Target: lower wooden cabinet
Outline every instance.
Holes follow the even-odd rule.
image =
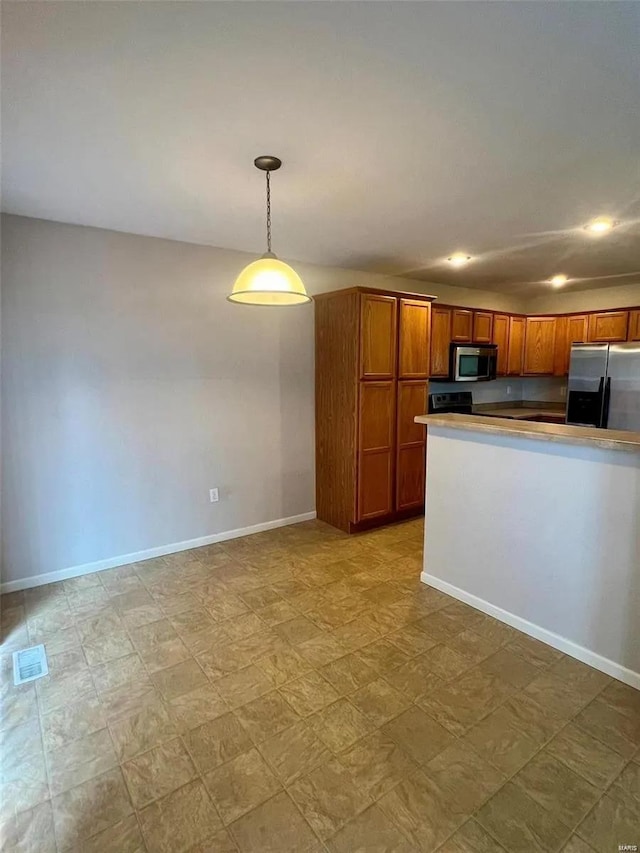
[[[397,450],[395,488],[395,509],[402,511],[414,508],[420,508],[424,503],[425,473],[425,442],[426,430],[423,426],[414,422],[414,417],[427,411],[428,383],[419,381],[399,381],[397,392]]]

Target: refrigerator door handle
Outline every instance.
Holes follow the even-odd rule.
[[[604,389],[603,400],[602,417],[602,421],[601,426],[606,429],[608,425],[609,411],[610,400],[611,390],[611,377],[607,377],[606,384]]]

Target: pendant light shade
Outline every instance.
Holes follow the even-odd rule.
[[[307,294],[303,282],[294,269],[276,257],[271,250],[270,172],[281,167],[281,162],[278,158],[270,156],[262,156],[253,161],[256,167],[266,172],[267,204],[267,252],[259,259],[251,263],[241,271],[235,282],[232,293],[226,298],[230,301],[245,304],[268,306],[286,306],[302,304],[312,300]]]

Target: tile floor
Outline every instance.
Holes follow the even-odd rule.
[[[422,524],[414,521],[351,538],[315,521],[2,597],[2,849],[8,851],[75,851],[85,853],[197,853],[408,853],[412,851],[458,853],[557,851],[613,853],[620,844],[640,844],[640,693],[420,583]],[[51,675],[30,685],[12,686],[11,650],[42,641],[47,647]]]

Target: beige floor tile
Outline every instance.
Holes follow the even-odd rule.
[[[320,739],[332,752],[337,753],[351,746],[358,740],[371,732],[373,728],[372,722],[346,699],[342,698],[307,719],[310,725]]]
[[[344,656],[347,650],[334,636],[326,634],[320,634],[300,644],[296,647],[296,651],[313,667],[320,667]]]
[[[424,773],[419,771],[410,777],[404,780],[379,800],[378,804],[387,817],[406,835],[419,850],[434,851],[461,825],[461,819],[448,803],[440,800],[430,786]]]
[[[53,815],[50,801],[46,801],[26,811],[20,812],[11,823],[11,826],[0,826],[0,839],[7,853],[57,853],[54,831]]]
[[[546,668],[559,661],[563,658],[562,653],[543,643],[525,634],[518,632],[514,638],[509,641],[506,645],[508,649],[539,668]]]
[[[316,672],[313,671],[284,685],[279,691],[291,706],[300,716],[305,717],[315,713],[335,701],[339,696],[337,692],[332,685]]]
[[[94,684],[98,692],[101,693],[124,684],[146,677],[146,670],[141,659],[137,653],[132,654],[91,668],[91,674]]]
[[[365,809],[371,802],[369,795],[356,784],[354,773],[337,759],[333,758],[289,786],[289,792],[310,825],[320,838],[326,839],[337,832],[345,823]]]
[[[114,825],[132,813],[133,809],[120,769],[115,768],[53,798],[52,803],[56,837],[60,848],[65,849]]]
[[[395,645],[385,639],[381,639],[370,644],[357,651],[355,654],[357,658],[381,675],[385,675],[390,672],[397,669],[409,660],[410,656]]]
[[[332,636],[349,652],[355,651],[375,641],[379,636],[380,632],[371,622],[366,616],[360,616],[347,624],[334,629]]]
[[[178,732],[174,723],[165,705],[159,701],[155,701],[130,716],[109,723],[109,728],[119,760],[124,761],[148,750],[176,736]]]
[[[532,853],[537,850],[548,853],[559,850],[569,837],[570,829],[555,816],[532,799],[514,783],[508,783],[476,814],[476,820],[511,853]]]
[[[248,733],[254,743],[258,744],[275,735],[299,721],[299,716],[277,691],[273,691],[236,709],[235,715]]]
[[[151,596],[148,591],[141,586],[139,589],[126,592],[112,597],[112,605],[120,616],[124,625],[130,630],[162,619],[164,615],[159,605]]]
[[[149,853],[184,853],[218,832],[221,828],[220,818],[201,780],[194,780],[143,809],[138,815],[143,836]]]
[[[626,758],[631,758],[640,744],[640,714],[633,716],[609,703],[605,697],[603,692],[581,711],[574,720],[582,729]]]
[[[393,687],[386,681],[381,678],[366,685],[351,696],[352,703],[376,725],[381,726],[407,709],[411,703],[408,698]]]
[[[95,695],[86,697],[43,715],[41,718],[43,741],[46,750],[50,751],[64,746],[77,739],[84,737],[105,727],[106,719],[101,701]]]
[[[565,656],[561,660],[554,664],[549,669],[549,674],[559,678],[564,681],[573,683],[584,688],[588,686],[594,689],[594,695],[596,695],[598,687],[602,689],[612,682],[611,677],[571,657]]]
[[[131,566],[124,566],[105,571],[100,574],[102,585],[108,591],[111,596],[115,596],[135,592],[143,588],[142,583]]]
[[[594,853],[594,848],[589,845],[577,835],[573,835],[562,849],[562,853]]]
[[[165,669],[159,670],[151,674],[151,680],[165,700],[170,700],[185,693],[188,693],[198,688],[206,686],[209,682],[207,677],[194,659],[190,659]]]
[[[330,840],[327,845],[331,853],[413,853],[414,847],[377,805],[373,805],[357,817],[351,821]]]
[[[48,753],[46,757],[48,769],[50,787],[52,796],[62,793],[116,766],[118,761],[109,732],[106,727],[91,734],[73,741]]]
[[[397,689],[413,701],[418,701],[421,697],[430,693],[446,682],[432,672],[429,660],[421,654],[409,660],[399,668],[387,673],[384,678]]]
[[[316,853],[320,853],[321,845],[286,793],[282,792],[231,824],[231,832],[242,853]]]
[[[574,827],[584,818],[600,796],[600,790],[592,785],[549,754],[546,750],[541,750],[512,780],[533,799],[558,818],[569,827]]]
[[[215,685],[225,702],[232,708],[240,707],[272,690],[272,684],[266,676],[256,665],[252,664],[238,671],[225,676],[215,681]]]
[[[640,812],[617,800],[607,794],[599,800],[595,807],[578,827],[576,832],[584,840],[598,853],[607,853],[618,850],[620,844],[638,844],[640,821]]]
[[[482,671],[475,667],[464,673],[457,679],[432,690],[419,700],[420,706],[436,720],[458,737],[465,733],[473,724],[482,719],[502,704],[513,692],[513,687],[496,676]]]
[[[170,699],[167,704],[167,708],[178,730],[182,732],[186,732],[227,713],[229,709],[227,704],[222,698],[214,685],[208,683],[196,689]]]
[[[136,648],[149,670],[154,670],[166,668],[189,658],[189,652],[168,619],[162,619],[132,630],[131,637]]]
[[[205,775],[204,780],[224,824],[228,825],[276,794],[282,789],[281,784],[255,748],[240,755],[218,768]]]
[[[202,669],[211,680],[216,680],[239,670],[251,664],[253,657],[252,653],[238,644],[229,642],[202,650],[197,655],[197,660]]]
[[[260,744],[259,749],[261,753],[282,783],[287,787],[301,776],[305,775],[319,765],[325,763],[331,756],[324,743],[316,734],[311,725],[306,722],[300,722]]]
[[[275,626],[293,619],[299,615],[298,611],[288,602],[280,599],[269,605],[258,609],[255,612],[262,622],[271,626]]]
[[[347,655],[322,666],[319,670],[322,675],[337,691],[341,695],[346,696],[379,677],[378,672],[357,652]]]
[[[578,682],[555,676],[548,671],[541,674],[524,689],[523,694],[530,697],[542,706],[551,710],[558,716],[568,720],[574,716],[593,699],[602,688],[602,684],[592,680]]]
[[[168,619],[178,635],[182,638],[195,634],[213,627],[216,623],[208,612],[203,607],[193,607],[171,615]]]
[[[308,672],[311,666],[294,648],[289,648],[275,651],[256,660],[256,665],[266,676],[274,686],[280,686]]]
[[[219,622],[237,617],[248,612],[249,608],[238,596],[230,593],[218,593],[213,596],[208,598],[203,602],[205,608],[214,620]]]
[[[304,616],[298,616],[293,619],[276,625],[274,629],[279,636],[291,645],[296,646],[309,640],[321,633],[320,628]]]
[[[626,759],[573,723],[568,723],[549,743],[545,750],[549,755],[559,760],[576,773],[601,790],[605,789],[623,768]]]
[[[463,743],[455,741],[434,757],[423,768],[427,788],[432,792],[434,799],[448,807],[463,820],[468,817],[498,790],[505,780],[504,774],[492,767],[470,747]]]
[[[624,804],[630,809],[635,809],[638,813],[640,827],[640,763],[632,762],[625,767],[607,793],[615,800]]]
[[[223,627],[224,623],[212,623],[212,627],[197,632],[189,633],[183,633],[181,636],[183,643],[194,657],[205,654],[230,642],[230,637]]]
[[[64,677],[76,676],[85,672],[88,668],[87,660],[82,649],[79,645],[78,647],[47,655],[49,668],[49,674],[55,678]]]
[[[276,603],[281,602],[281,597],[272,587],[266,586],[253,590],[249,590],[239,595],[241,599],[250,609],[257,610],[267,607]]]
[[[483,672],[494,675],[516,688],[523,688],[539,675],[539,669],[535,666],[513,652],[506,648],[502,648],[481,662],[478,668]]]
[[[397,743],[418,763],[424,765],[453,742],[453,735],[429,716],[419,707],[412,706],[382,727],[383,734],[390,737]]]
[[[505,848],[496,841],[474,820],[470,820],[457,831],[451,837],[438,851],[438,853],[506,853]]]
[[[232,618],[221,623],[226,632],[232,641],[243,639],[265,629],[265,624],[255,613],[250,612]]]
[[[381,731],[377,731],[368,735],[343,752],[338,757],[339,762],[348,769],[358,789],[364,791],[374,802],[414,772],[417,766],[405,751],[399,747],[397,743]]]
[[[253,744],[249,736],[236,717],[234,713],[228,713],[208,722],[184,735],[184,740],[188,750],[199,770],[204,773],[212,770],[251,748]]]
[[[459,652],[443,644],[439,644],[429,649],[422,654],[422,658],[426,665],[430,668],[431,672],[441,679],[446,682],[457,679],[466,671],[470,669],[473,664],[471,660]]]
[[[161,700],[160,695],[153,685],[148,676],[142,676],[138,679],[130,682],[126,682],[101,692],[99,696],[106,719],[110,722],[132,715]]]
[[[475,664],[479,663],[498,651],[500,647],[499,642],[482,636],[469,628],[452,637],[445,640],[445,644],[467,658]]]
[[[52,675],[43,677],[34,683],[40,708],[40,713],[45,714],[64,707],[68,704],[71,698],[76,701],[84,699],[96,698],[96,692],[91,671],[87,669],[78,673],[55,677]]]
[[[27,684],[16,686],[10,683],[7,677],[6,686],[0,695],[0,730],[5,730],[38,718],[39,712],[35,684]]]
[[[439,643],[444,643],[446,640],[451,639],[469,627],[466,614],[462,614],[450,611],[449,609],[440,609],[423,617],[416,622],[416,625],[427,634]]]
[[[139,809],[156,799],[164,796],[191,781],[198,773],[181,740],[176,738],[150,750],[123,764],[122,770],[134,807]]]
[[[188,849],[188,853],[238,853],[238,847],[237,845],[227,830],[223,829],[201,842]]]

